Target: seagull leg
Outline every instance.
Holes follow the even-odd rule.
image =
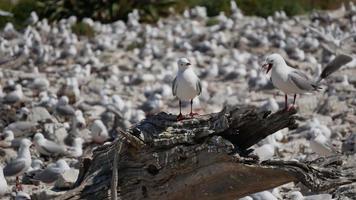
[[[288,98],[286,93],[285,96],[285,110],[288,110]]]
[[[193,99],[191,99],[191,111],[189,115],[192,117],[194,117],[194,115],[198,115],[198,113],[193,113],[193,108],[192,110],[193,104]]]
[[[293,104],[287,107],[289,108],[287,110],[289,111],[295,108],[296,96],[298,95],[294,94],[294,97]]]
[[[179,109],[180,111],[178,116],[177,117],[177,121],[180,121],[184,119],[184,117],[181,112],[181,102],[179,99]]]
[[[21,184],[19,180],[19,178],[20,177],[16,176],[16,183],[15,188],[16,186],[16,191],[22,191],[23,189]]]

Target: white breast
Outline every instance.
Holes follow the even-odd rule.
[[[197,83],[199,79],[198,78],[195,74],[192,69],[186,69],[186,70],[180,73],[181,72],[178,72],[177,79],[177,97],[181,100],[190,100],[197,96]]]

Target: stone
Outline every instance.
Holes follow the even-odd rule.
[[[72,169],[67,170],[62,174],[60,175],[58,179],[55,183],[54,187],[58,189],[66,189],[71,188],[76,181],[79,174],[79,170],[71,168]]]

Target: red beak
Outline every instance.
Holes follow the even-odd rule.
[[[267,69],[266,74],[268,74],[268,73],[272,68],[272,64],[268,63],[266,63],[262,65],[262,68]]]

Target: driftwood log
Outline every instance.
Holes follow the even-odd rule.
[[[343,170],[343,163],[340,157],[321,158],[311,162],[305,162],[274,160],[260,162],[253,156],[248,156],[250,147],[269,135],[283,128],[296,128],[295,115],[296,111],[287,112],[282,111],[272,114],[266,111],[260,111],[254,107],[233,107],[214,114],[205,115],[177,122],[175,115],[161,113],[147,118],[127,131],[120,131],[119,137],[112,144],[102,146],[93,152],[93,157],[82,160],[79,178],[73,189],[62,195],[58,199],[160,199],[168,200],[172,199],[236,199],[257,192],[272,188],[290,182],[301,182],[313,191],[322,191],[334,189],[341,185],[352,183],[355,179],[355,172]]]

